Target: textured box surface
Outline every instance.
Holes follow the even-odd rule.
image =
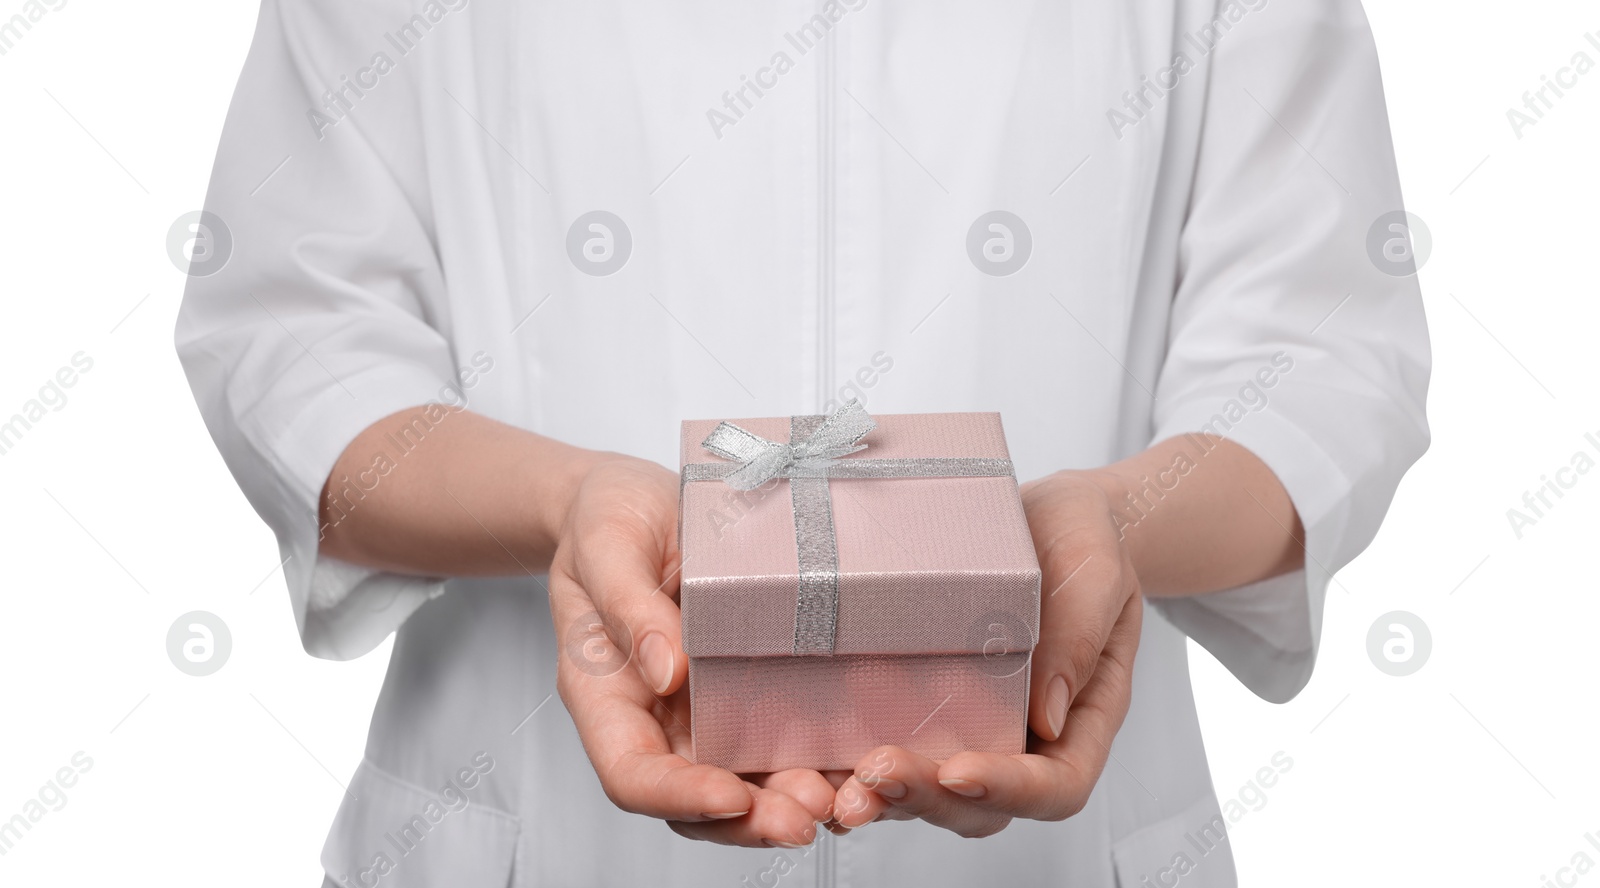
[[[940,759],[965,749],[1019,753],[1024,744],[1029,658],[1038,633],[1039,569],[1013,476],[991,473],[1008,458],[998,414],[883,415],[861,441],[867,448],[837,461],[885,466],[926,465],[930,461],[976,461],[992,474],[974,477],[833,477],[823,483],[775,479],[752,491],[738,492],[719,479],[685,480],[681,505],[682,601],[685,648],[691,659],[692,724],[697,760],[748,773],[793,767],[851,768],[874,747],[892,742]],[[818,416],[728,420],[749,432],[780,444],[819,425]],[[700,446],[719,420],[683,424],[683,465],[728,462]],[[820,526],[831,536],[830,564],[819,575],[815,543],[801,543]],[[801,644],[803,625],[828,628],[827,651]],[[828,593],[801,607],[803,581]]]

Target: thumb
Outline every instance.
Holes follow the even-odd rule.
[[[1048,742],[1058,739],[1064,731],[1070,703],[1089,682],[1099,662],[1102,650],[1126,602],[1131,568],[1115,549],[1078,549],[1072,556],[1078,560],[1068,576],[1062,569],[1046,570],[1045,591],[1041,602],[1040,639],[1033,660],[1028,722],[1033,731]],[[1053,588],[1050,584],[1052,573],[1062,577]]]
[[[630,657],[647,687],[659,696],[668,696],[680,688],[687,677],[688,661],[682,650],[680,609],[676,601],[679,567],[675,549],[663,554],[659,540],[626,537],[613,537],[598,548],[589,545],[580,568],[589,597],[607,630],[613,637],[620,631],[626,638],[612,638],[619,648],[630,652]]]

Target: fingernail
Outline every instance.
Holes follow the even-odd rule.
[[[655,693],[660,695],[665,693],[670,684],[675,672],[675,656],[670,645],[662,633],[654,632],[644,637],[639,646],[640,667],[645,679]]]
[[[858,829],[873,821],[871,817],[865,820],[860,819],[861,811],[854,811],[848,813],[844,816],[837,819],[836,822],[842,827],[846,829]]]
[[[956,778],[940,779],[940,784],[950,791],[968,798],[979,798],[985,794],[986,788],[981,784],[968,780]]]
[[[903,799],[907,794],[907,788],[901,781],[879,777],[872,782],[862,781],[866,786],[883,797],[896,800]]]
[[[1057,675],[1051,679],[1046,691],[1046,714],[1052,736],[1048,739],[1053,740],[1058,739],[1062,733],[1067,715],[1068,705],[1068,688],[1064,677]]]
[[[738,812],[706,813],[702,814],[704,818],[716,820],[723,820],[735,818],[746,815],[747,811]]]
[[[805,847],[804,845],[769,839],[764,841],[769,847],[773,847],[793,850],[797,850]]]

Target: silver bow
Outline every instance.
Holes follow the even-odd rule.
[[[803,440],[783,443],[768,440],[729,422],[721,422],[702,443],[703,447],[714,454],[743,464],[723,479],[731,486],[742,491],[752,490],[778,478],[826,478],[828,469],[842,457],[861,451],[868,446],[858,442],[876,427],[876,423],[859,402],[853,398],[827,418],[817,430]]]

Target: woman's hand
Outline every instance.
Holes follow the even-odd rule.
[[[1143,597],[1200,595],[1252,583],[1301,568],[1303,528],[1289,493],[1268,466],[1243,446],[1214,436],[1195,434],[1167,439],[1128,459],[1095,471],[1063,471],[1022,486],[1023,503],[1043,572],[1040,635],[1033,662],[1028,721],[1031,733],[1026,754],[1007,756],[965,751],[941,763],[890,746],[869,753],[837,794],[836,809],[841,825],[852,828],[878,818],[921,818],[968,836],[989,835],[1005,827],[1013,817],[1058,821],[1081,810],[1100,774],[1129,706],[1133,664],[1139,640]]]
[[[799,847],[815,839],[817,823],[831,818],[836,787],[816,771],[794,770],[744,779],[724,769],[690,763],[689,699],[686,686],[687,660],[681,649],[677,538],[678,477],[658,465],[620,456],[597,464],[587,472],[567,513],[550,572],[550,598],[555,628],[563,645],[557,688],[575,723],[587,753],[610,800],[623,810],[667,820],[674,831],[686,837],[733,845]]]
[[[966,751],[940,763],[898,747],[882,747],[866,756],[839,790],[835,804],[840,826],[854,828],[877,819],[919,818],[968,837],[988,836],[1006,827],[1013,817],[1058,821],[1081,811],[1106,762],[1110,744],[1128,710],[1134,657],[1138,646],[1142,609],[1139,580],[1114,518],[1106,488],[1086,473],[1061,472],[1022,487],[1023,502],[1042,568],[1040,639],[1033,658],[1028,720],[1031,733],[1026,754],[1010,755]]]
[[[330,476],[324,498],[324,553],[355,563],[424,576],[494,576],[549,571],[553,624],[564,649],[558,660],[558,689],[608,796],[625,810],[673,821],[672,828],[689,837],[740,845],[805,845],[830,815],[836,785],[812,770],[742,778],[725,770],[689,763],[689,717],[677,593],[677,476],[654,463],[575,447],[463,410],[448,410],[441,420],[435,404],[399,411],[368,427],[347,447]],[[346,519],[330,510],[346,479],[362,476],[390,440],[421,428],[429,429],[406,458],[406,467],[368,488]]]

